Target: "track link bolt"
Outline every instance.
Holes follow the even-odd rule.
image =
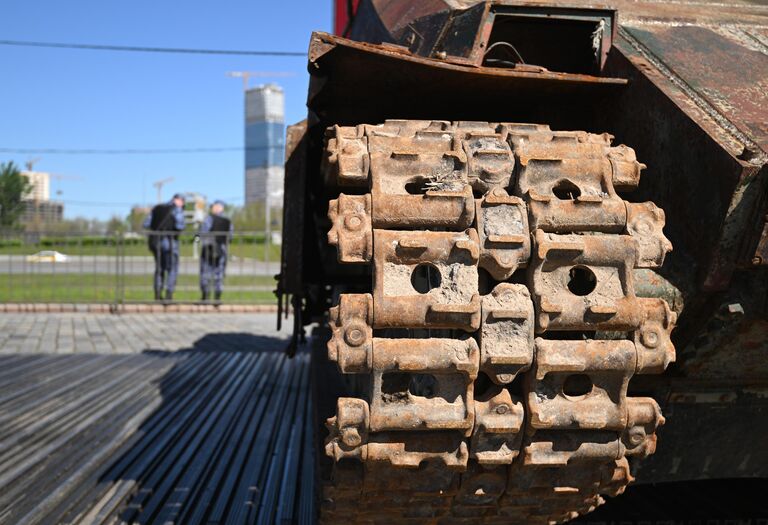
[[[362,345],[365,341],[366,337],[365,331],[359,327],[353,326],[348,328],[345,332],[345,341],[351,346],[358,346]]]
[[[647,330],[642,332],[642,341],[644,345],[650,348],[654,348],[658,346],[659,342],[659,334],[655,331],[651,330]]]
[[[359,433],[357,429],[352,427],[346,427],[341,430],[341,436],[343,443],[349,447],[355,447],[360,445],[362,441]]]

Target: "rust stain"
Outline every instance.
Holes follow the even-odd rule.
[[[422,57],[411,54],[407,49],[399,46],[384,45],[359,42],[339,37],[324,32],[315,32],[312,36],[309,53],[310,63],[316,66],[320,59],[336,48],[344,48],[366,53],[383,58],[389,58],[426,67],[431,69],[451,71],[468,74],[479,77],[494,78],[540,79],[544,80],[579,83],[618,85],[626,85],[627,79],[603,77],[581,74],[551,72],[539,67],[520,70],[504,68],[482,67],[470,66],[443,60]]]
[[[644,44],[661,60],[764,150],[768,152],[768,130],[765,125],[768,120],[768,55],[752,49],[732,36],[728,37],[709,28],[693,26],[668,27],[639,24],[628,28],[632,35]]]

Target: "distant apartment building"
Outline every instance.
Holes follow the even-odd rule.
[[[27,171],[22,171],[21,174],[27,178],[32,188],[25,194],[24,200],[50,201],[50,174],[45,172]]]
[[[43,226],[47,224],[63,221],[64,207],[62,202],[50,201],[26,200],[24,202],[25,207],[20,219],[21,224],[26,227]]]
[[[23,200],[25,207],[20,219],[22,225],[29,229],[38,229],[47,224],[63,221],[64,207],[63,203],[50,200],[50,174],[45,172],[27,171],[22,171],[21,174],[27,178],[31,186],[30,190],[25,194]]]
[[[283,195],[285,135],[284,112],[284,93],[281,87],[274,83],[246,90],[245,113],[245,203],[266,203],[275,208],[282,207]]]

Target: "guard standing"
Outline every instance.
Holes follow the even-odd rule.
[[[211,205],[209,215],[204,219],[199,231],[201,242],[200,273],[200,285],[203,301],[209,300],[211,280],[213,281],[214,301],[220,301],[223,289],[223,281],[227,262],[228,246],[233,230],[232,221],[222,215],[225,206],[222,201],[218,200]]]
[[[183,211],[184,197],[180,194],[175,194],[170,202],[156,205],[144,222],[144,228],[150,230],[149,239],[149,248],[155,258],[154,288],[155,300],[163,300],[163,290],[165,290],[164,300],[172,301],[178,273],[179,261],[179,233],[185,229],[185,220]]]

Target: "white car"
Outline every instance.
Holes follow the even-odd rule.
[[[44,250],[32,255],[27,256],[26,261],[35,263],[44,262],[49,262],[53,263],[60,262],[66,262],[68,257],[64,254],[57,251],[49,250]]]

